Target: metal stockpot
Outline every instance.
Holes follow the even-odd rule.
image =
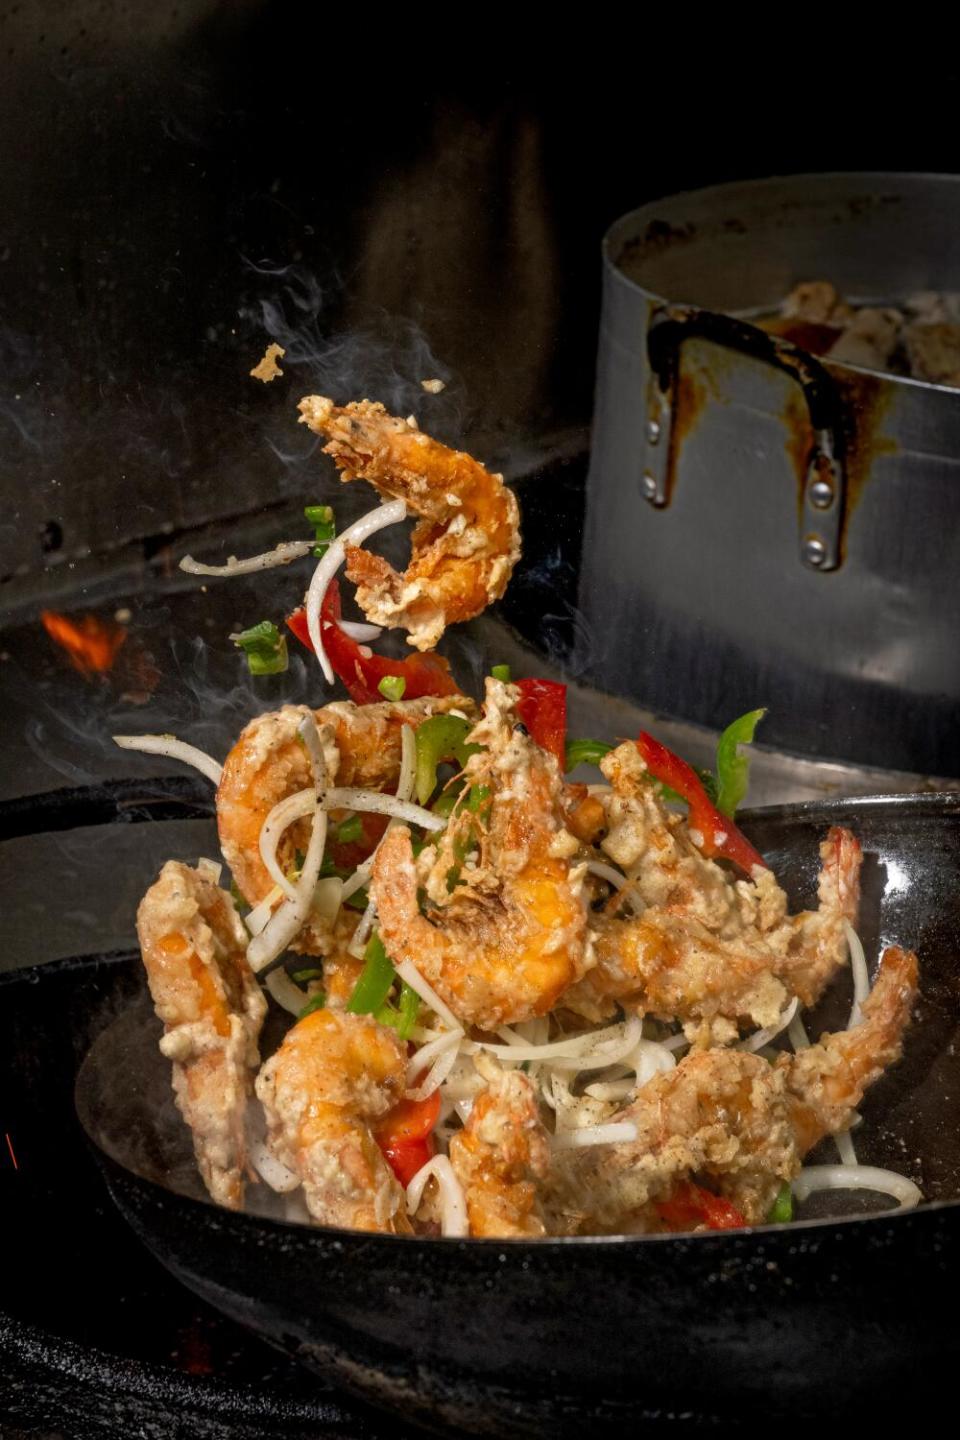
[[[960,391],[817,359],[743,318],[772,311],[800,279],[829,278],[848,299],[891,302],[920,289],[960,291],[960,177],[837,173],[722,185],[647,205],[618,220],[606,237],[597,396],[580,603],[584,618],[578,661],[592,682],[658,710],[715,727],[749,707],[768,705],[763,742],[782,749],[929,774],[960,775],[957,727],[960,684]]]

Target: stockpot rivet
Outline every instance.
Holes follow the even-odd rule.
[[[648,442],[652,445],[656,445],[659,440],[661,432],[661,425],[655,420],[650,420],[647,425],[647,436]]]
[[[809,488],[809,497],[813,506],[819,509],[827,509],[834,499],[834,490],[832,484],[827,480],[820,478],[813,482]]]
[[[642,488],[644,496],[648,499],[654,499],[657,491],[657,485],[654,476],[646,472],[642,479]]]
[[[827,556],[827,551],[823,540],[816,536],[810,536],[804,541],[803,550],[803,558],[805,563],[815,568],[822,566]]]

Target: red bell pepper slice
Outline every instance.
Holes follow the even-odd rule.
[[[721,857],[733,861],[749,876],[755,866],[770,868],[731,820],[720,812],[711,801],[695,771],[684,761],[646,732],[641,733],[636,743],[649,772],[657,779],[677,792],[689,805],[688,823],[691,835],[701,852],[708,857]]]
[[[405,681],[404,700],[460,693],[446,659],[433,653],[415,654],[402,660],[394,660],[374,654],[344,632],[339,625],[341,609],[338,581],[332,580],[321,604],[321,623],[324,645],[334,671],[344,684],[351,698],[358,704],[374,703],[384,699],[377,688],[380,681],[387,676],[402,677]],[[305,611],[302,607],[287,617],[286,625],[308,650],[313,650],[308,631]]]
[[[435,1146],[432,1133],[440,1114],[440,1095],[438,1090],[422,1101],[403,1100],[389,1112],[375,1134],[376,1141],[400,1183],[406,1187],[417,1173],[435,1154]]]
[[[671,1230],[684,1231],[704,1223],[710,1230],[723,1230],[746,1227],[747,1222],[744,1216],[730,1201],[688,1181],[681,1181],[665,1201],[657,1203],[655,1207],[660,1217]]]
[[[565,767],[565,749],[567,722],[567,686],[561,683],[537,678],[517,681],[521,697],[517,707],[518,716],[536,743],[556,757],[562,773]]]

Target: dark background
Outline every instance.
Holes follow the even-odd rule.
[[[616,215],[660,193],[745,175],[831,168],[955,169],[957,66],[930,40],[869,41],[796,11],[781,34],[746,22],[709,30],[692,12],[600,14],[341,9],[292,3],[58,4],[8,4],[0,13],[0,594],[8,614],[73,580],[158,537],[310,493],[310,440],[292,421],[304,385],[414,408],[447,438],[469,437],[484,455],[515,470],[559,450],[589,421],[599,294],[599,240]],[[246,376],[269,335],[288,342],[287,378],[263,389]],[[428,401],[416,382],[432,374],[449,381],[443,396]]]

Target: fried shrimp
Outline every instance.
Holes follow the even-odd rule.
[[[499,475],[493,475],[466,453],[449,449],[419,430],[413,421],[391,417],[381,404],[365,400],[338,407],[329,398],[309,396],[300,401],[301,420],[328,440],[324,450],[334,458],[345,481],[361,478],[371,483],[382,495],[403,500],[420,519],[413,532],[411,561],[404,574],[398,574],[386,560],[358,547],[347,547],[347,577],[357,584],[356,599],[369,619],[380,625],[408,630],[408,643],[420,650],[433,650],[447,625],[474,617],[503,594],[520,552],[519,517],[516,499]]]
[[[245,1112],[259,1058],[258,1041],[267,1003],[245,959],[247,936],[230,896],[199,871],[171,860],[141,901],[137,915],[137,929],[150,991],[165,1032],[159,1048],[173,1063],[173,1083],[177,1104],[191,1132],[199,1170],[212,1198],[230,1209],[242,1208],[246,1165]]]
[[[578,1217],[582,1227],[604,1231],[658,1229],[656,1202],[666,1200],[680,1183],[694,1177],[732,1201],[749,1224],[764,1221],[781,1184],[798,1174],[802,1158],[818,1140],[846,1129],[866,1090],[899,1058],[917,989],[917,960],[913,953],[891,948],[884,955],[872,994],[863,1005],[862,1022],[851,1030],[827,1036],[798,1055],[782,1055],[773,1066],[758,1056],[734,1049],[693,1052],[672,1071],[649,1082],[616,1118],[636,1125],[637,1140],[616,1147],[562,1153],[556,1204],[559,1213]]]
[[[765,1026],[773,1025],[792,994],[807,1006],[816,1000],[848,956],[844,922],[855,923],[859,906],[860,846],[850,832],[834,826],[821,846],[819,909],[788,917],[786,897],[770,871],[755,868],[752,880],[738,880],[694,847],[683,818],[666,809],[635,746],[626,744],[606,756],[601,764],[613,787],[607,802],[609,828],[601,848],[622,866],[630,882],[624,901],[639,906],[639,914],[594,916],[596,967],[563,1001],[592,1020],[608,1017],[617,1002],[643,1013],[681,1020],[695,1043],[725,1043],[737,1038],[739,1020]]]
[[[784,917],[775,923],[770,914],[774,908],[769,899],[759,918],[765,924],[764,941],[777,955],[777,973],[805,1007],[814,1005],[847,958],[846,924],[856,927],[860,902],[860,874],[862,863],[862,849],[856,837],[847,829],[833,826],[820,846],[821,868],[818,883],[819,908],[792,917],[786,915],[786,897],[782,901]],[[784,893],[777,887],[778,901]]]
[[[374,1139],[372,1128],[403,1096],[407,1058],[405,1048],[394,1033],[370,1017],[319,1008],[303,1018],[289,1031],[277,1053],[262,1066],[255,1090],[267,1117],[267,1146],[279,1161],[300,1176],[309,1213],[319,1223],[384,1233],[411,1233],[402,1190]]]
[[[263,825],[275,804],[313,785],[309,758],[296,733],[307,707],[289,706],[258,716],[247,725],[227,757],[217,794],[217,818],[222,851],[241,893],[251,905],[263,900],[275,885],[260,854],[259,842]],[[342,786],[386,790],[396,786],[401,760],[401,733],[404,725],[417,726],[424,718],[456,708],[472,714],[473,702],[457,695],[361,706],[339,701],[312,712],[319,728],[330,778]],[[280,840],[277,853],[282,869],[292,865],[297,847],[306,851],[309,820],[303,817],[288,828]],[[329,940],[329,926],[312,919],[296,944],[309,953],[322,953]]]
[[[504,1070],[490,1057],[479,1057],[476,1063],[488,1086],[475,1100],[463,1129],[450,1140],[450,1161],[465,1195],[471,1236],[503,1238],[539,1238],[547,1233],[538,1197],[538,1186],[547,1174],[549,1162],[549,1143],[539,1116],[534,1088],[523,1073]]]
[[[773,1026],[789,1000],[786,989],[773,975],[770,949],[743,937],[724,942],[718,939],[699,920],[652,909],[627,920],[601,915],[592,918],[596,967],[562,999],[565,1006],[597,1021],[612,1015],[618,1003],[628,1009],[667,1020],[678,1019],[689,1027],[689,1037],[716,1043],[737,1039],[737,1020],[748,1020],[759,1026]]]
[[[323,958],[323,988],[328,1006],[333,1009],[344,1009],[349,1002],[363,969],[363,960],[352,955],[349,948],[360,919],[359,911],[342,906],[333,925],[330,941]]]
[[[426,848],[415,865],[409,830],[401,826],[388,832],[377,853],[371,888],[383,944],[395,962],[409,962],[425,977],[460,1020],[489,1029],[547,1013],[561,993],[593,964],[588,937],[582,866],[571,865],[577,843],[564,828],[559,805],[560,779],[555,760],[538,747],[516,721],[517,688],[488,678],[483,718],[468,738],[483,749],[468,760],[465,773],[469,788],[439,843]],[[428,912],[421,914],[417,897],[422,882],[428,897]],[[488,792],[474,814],[468,799]]]

